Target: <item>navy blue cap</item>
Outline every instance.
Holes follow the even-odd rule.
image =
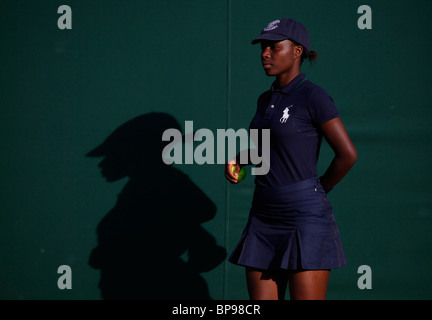
[[[304,25],[298,21],[290,18],[282,18],[284,19],[276,20],[271,22],[262,30],[261,35],[253,40],[251,44],[256,44],[264,40],[276,41],[280,41],[288,39],[298,43],[304,47],[309,53],[310,49],[310,37],[308,32]]]

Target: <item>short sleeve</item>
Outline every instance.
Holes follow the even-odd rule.
[[[312,121],[314,125],[319,126],[328,121],[334,118],[339,117],[339,112],[335,105],[333,100],[324,89],[320,88],[316,88],[312,93],[310,97],[309,103],[308,105]]]

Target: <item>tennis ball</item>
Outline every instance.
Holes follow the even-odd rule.
[[[242,167],[239,172],[237,178],[238,178],[237,182],[241,182],[246,176],[246,171],[244,167]],[[232,172],[234,175],[234,173],[236,169],[236,165],[233,165],[232,168]]]

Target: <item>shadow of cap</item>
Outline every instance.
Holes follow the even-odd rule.
[[[119,152],[132,152],[138,148],[143,148],[150,149],[164,147],[162,146],[168,142],[162,141],[162,135],[165,130],[170,129],[176,129],[180,132],[182,132],[181,126],[175,118],[169,114],[165,113],[152,112],[150,113],[138,116],[126,122],[116,129],[106,138],[104,142],[86,154],[87,157],[100,157]]]

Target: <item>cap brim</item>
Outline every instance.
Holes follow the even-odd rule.
[[[273,41],[281,41],[287,39],[287,37],[286,36],[273,33],[265,33],[261,35],[253,40],[252,40],[251,44],[256,44],[264,40]]]

